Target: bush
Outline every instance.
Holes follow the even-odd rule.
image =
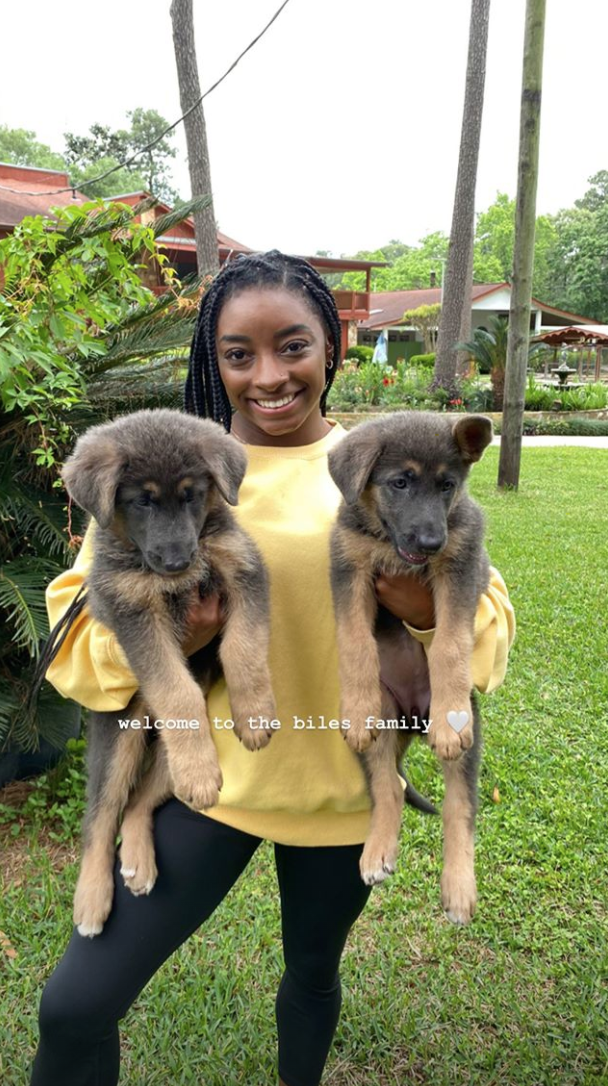
[[[351,346],[346,352],[345,359],[350,360],[355,360],[359,364],[361,364],[372,361],[374,350],[375,349],[369,346],[359,345],[361,346]]]
[[[410,357],[410,365],[421,368],[432,369],[435,363],[435,353],[431,353],[427,354],[414,355]]]

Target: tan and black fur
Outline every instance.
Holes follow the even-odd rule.
[[[329,470],[343,497],[331,544],[331,576],[337,627],[341,690],[341,718],[350,723],[344,735],[354,751],[361,753],[372,799],[372,823],[361,861],[361,875],[367,883],[381,882],[395,867],[403,794],[396,770],[406,747],[416,733],[407,722],[413,707],[430,722],[426,738],[442,763],[445,781],[442,903],[451,921],[466,924],[475,911],[474,834],[480,742],[478,706],[472,693],[471,662],[475,615],[479,599],[489,583],[489,561],[483,545],[483,514],[465,490],[469,466],[479,459],[492,437],[492,422],[483,416],[462,416],[455,421],[435,413],[402,412],[355,427],[329,454]],[[428,654],[427,674],[422,646],[415,644],[400,621],[378,606],[373,584],[379,574],[395,575],[415,572],[432,590],[436,616],[435,632]],[[399,720],[405,712],[405,725],[389,730],[377,730],[376,720]],[[458,727],[467,713],[467,724],[458,731],[447,720],[451,713]]]
[[[90,713],[88,732],[88,809],[85,817],[83,862],[75,896],[74,919],[82,935],[98,934],[108,916],[113,898],[113,857],[120,816],[131,795],[122,830],[122,874],[133,893],[149,893],[156,876],[151,829],[152,810],[172,794],[198,809],[216,804],[222,781],[203,694],[222,669],[228,690],[236,734],[249,750],[267,744],[272,732],[251,728],[247,718],[274,717],[275,710],[267,659],[269,636],[269,590],[267,574],[257,547],[236,522],[228,506],[236,504],[247,461],[244,449],[216,423],[167,410],[139,412],[93,428],[80,438],[62,473],[69,494],[95,518],[94,561],[86,581],[88,609],[97,620],[114,632],[140,685],[129,705],[118,713]],[[193,588],[204,593],[219,592],[225,604],[226,618],[220,638],[186,662],[180,647]],[[145,715],[156,721],[198,722],[199,728],[184,726],[151,730],[119,727],[118,720],[142,720]]]

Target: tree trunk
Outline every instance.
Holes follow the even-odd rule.
[[[186,113],[201,96],[194,38],[192,0],[172,0],[170,11],[171,17],[182,113]],[[192,197],[212,194],[210,167],[203,107],[202,102],[184,119]],[[194,214],[194,223],[198,271],[199,275],[218,272],[219,266],[217,231],[212,201],[205,210]]]
[[[464,108],[457,179],[438,340],[433,385],[456,392],[457,353],[453,348],[459,338],[463,324],[463,308],[471,306],[472,254],[474,231],[475,193],[484,92],[490,0],[472,0]]]
[[[530,332],[530,318],[539,150],[543,52],[545,17],[545,0],[527,0],[526,13],[520,128],[519,159],[513,267],[507,350],[498,486],[517,488],[519,480],[523,418]]]

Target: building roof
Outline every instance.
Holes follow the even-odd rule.
[[[12,229],[26,216],[43,214],[47,216],[52,208],[84,203],[90,198],[74,189],[66,192],[52,192],[57,189],[69,188],[70,182],[67,173],[60,171],[21,166],[8,163],[0,163],[0,227]]]
[[[370,300],[370,317],[365,322],[361,322],[360,327],[364,329],[372,329],[402,324],[405,312],[423,305],[432,305],[441,303],[441,287],[404,291],[373,293]],[[472,301],[506,287],[510,288],[506,282],[496,284],[474,284],[472,288]]]
[[[423,305],[432,305],[441,303],[441,287],[416,290],[373,293],[370,298],[370,315],[367,320],[360,322],[359,327],[368,330],[405,325],[404,316],[405,312]],[[511,283],[505,282],[485,284],[473,284],[471,295],[472,306],[482,298],[504,290],[511,291]],[[586,325],[590,323],[588,318],[553,307],[533,297],[531,300],[534,307],[548,313]]]
[[[570,326],[564,327],[540,334],[534,337],[534,342],[543,342],[551,346],[557,346],[569,344],[580,344],[604,346],[608,345],[608,325],[596,325]]]

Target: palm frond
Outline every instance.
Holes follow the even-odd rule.
[[[45,585],[61,571],[61,566],[47,559],[27,557],[8,562],[0,568],[0,608],[5,612],[4,621],[12,628],[15,647],[27,649],[31,656],[38,656],[39,642],[48,635],[49,629],[45,601]]]
[[[205,210],[211,203],[211,195],[204,195],[193,199],[170,212],[156,219],[152,225],[155,239],[167,234],[171,229],[196,213]]]

